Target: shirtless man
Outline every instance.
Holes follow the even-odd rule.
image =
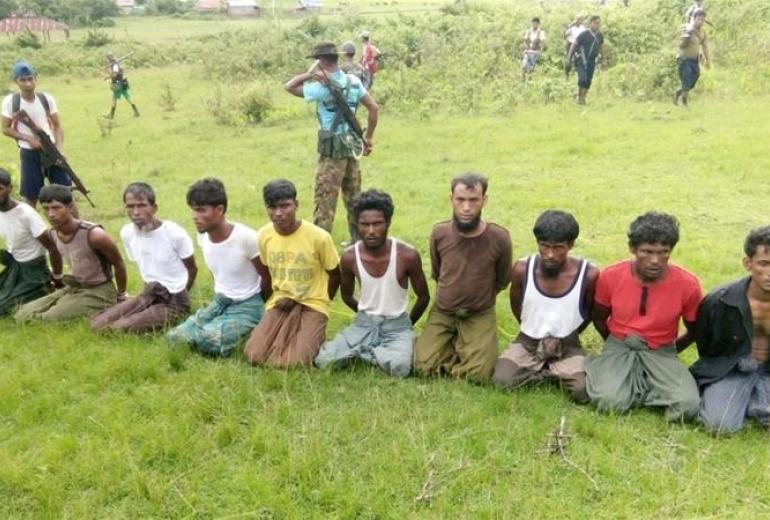
[[[743,263],[750,276],[714,289],[700,304],[696,329],[696,336],[699,358],[690,369],[698,384],[701,394],[699,420],[710,430],[717,433],[732,433],[742,429],[748,418],[755,418],[766,427],[770,424],[770,376],[767,371],[770,358],[770,225],[751,231],[745,241]]]
[[[355,358],[376,365],[392,376],[405,377],[411,372],[413,352],[413,324],[420,319],[430,300],[429,292],[418,250],[394,238],[387,238],[394,209],[392,199],[388,194],[377,190],[369,190],[360,194],[353,207],[362,239],[344,252],[341,259],[341,296],[347,306],[357,313],[353,323],[332,340],[323,345],[315,361],[317,367],[344,366]],[[408,289],[410,281],[417,298],[411,312],[407,315]],[[356,277],[360,285],[360,294],[357,299],[354,294]]]
[[[550,209],[539,216],[533,230],[538,246],[538,254],[518,261],[513,265],[510,298],[512,312],[521,326],[519,335],[497,360],[493,377],[494,382],[499,385],[514,388],[533,382],[552,379],[562,383],[569,392],[572,399],[578,402],[588,402],[585,386],[585,374],[583,367],[585,356],[578,335],[589,324],[594,292],[599,270],[587,261],[569,255],[579,233],[579,225],[570,213]]]

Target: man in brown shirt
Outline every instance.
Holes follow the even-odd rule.
[[[512,253],[511,237],[503,227],[481,220],[482,210],[487,200],[487,179],[479,174],[465,173],[452,179],[450,200],[453,207],[453,219],[435,225],[430,238],[432,276],[437,282],[436,302],[430,312],[424,331],[415,344],[415,370],[425,375],[447,375],[462,377],[481,382],[488,380],[494,367],[498,349],[495,305],[496,295],[509,284]]]

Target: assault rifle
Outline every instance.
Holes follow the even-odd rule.
[[[80,192],[90,204],[92,207],[96,207],[87,194],[91,193],[85,186],[81,180],[68,163],[66,159],[57,148],[47,133],[38,127],[25,110],[20,110],[15,116],[18,121],[28,127],[34,133],[36,138],[41,142],[42,147],[40,151],[43,164],[48,166],[56,164],[63,169],[74,185],[74,189]]]
[[[364,139],[364,131],[354,113],[349,106],[345,95],[342,89],[331,80],[322,67],[319,67],[325,80],[324,82],[331,94],[335,105],[337,109],[348,126],[357,139],[363,143]]]

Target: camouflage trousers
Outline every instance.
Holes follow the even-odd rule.
[[[361,191],[361,176],[359,162],[355,157],[332,158],[320,156],[316,176],[314,199],[315,206],[313,218],[313,223],[331,233],[333,225],[339,193],[341,189],[343,199],[347,212],[348,229],[352,244],[359,239],[357,223],[354,216],[353,205],[355,198]]]

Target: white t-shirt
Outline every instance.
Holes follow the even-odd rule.
[[[164,219],[159,227],[147,233],[142,232],[135,224],[129,223],[122,228],[120,233],[128,259],[137,264],[141,275],[145,283],[157,282],[164,286],[170,293],[178,293],[185,289],[188,279],[188,272],[181,260],[190,257],[194,254],[192,240],[185,230],[175,223]]]
[[[38,98],[36,93],[34,102],[28,102],[22,96],[20,100],[20,110],[25,110],[38,127],[45,131],[55,143],[55,139],[46,113],[45,108]],[[12,99],[14,94],[10,94],[3,99],[2,106],[2,116],[9,119],[13,117],[13,106]],[[54,98],[48,94],[44,94],[49,104],[50,114],[57,114],[58,110]],[[20,134],[28,136],[34,136],[33,132],[25,125],[18,123],[17,130]],[[30,149],[28,141],[20,140],[19,145],[21,148]]]
[[[205,261],[213,275],[215,283],[215,292],[237,301],[244,300],[250,298],[261,291],[261,279],[251,261],[259,255],[259,249],[256,231],[239,223],[231,222],[234,227],[230,235],[225,241],[218,243],[212,243],[206,233],[198,234],[197,241],[203,252]]]
[[[47,230],[46,225],[38,213],[30,206],[20,201],[15,208],[5,212],[0,211],[0,235],[6,243],[6,248],[17,262],[28,262],[46,254],[46,250],[37,239]]]
[[[574,25],[567,29],[566,38],[568,43],[573,44],[576,40],[579,35],[587,29],[584,25]]]

